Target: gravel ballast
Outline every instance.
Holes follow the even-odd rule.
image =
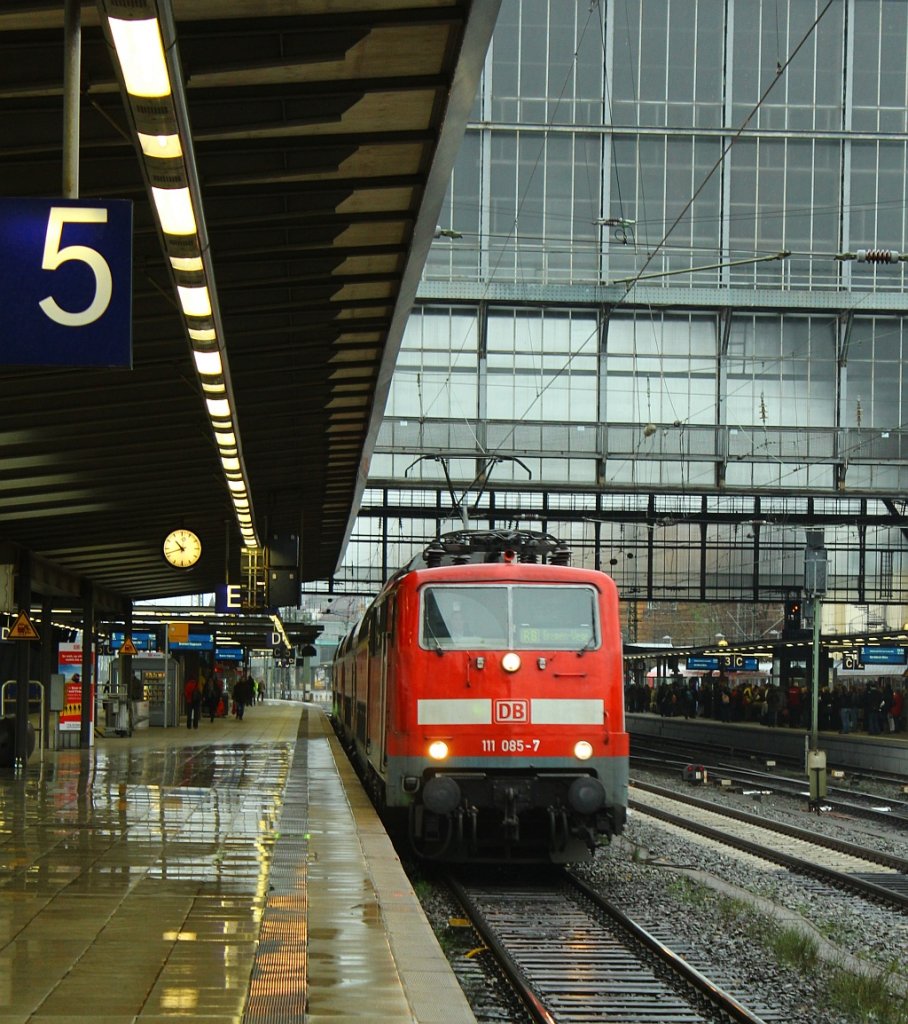
[[[908,970],[903,953],[908,946],[908,917],[795,875],[773,864],[756,863],[750,856],[717,850],[709,844],[631,812],[624,836],[599,849],[591,862],[575,867],[579,876],[768,1022],[846,1024],[882,1020],[908,1024]],[[696,796],[741,808],[766,817],[837,836],[860,845],[905,856],[905,833],[899,826],[806,813],[806,802],[787,797],[763,796],[758,802],[743,794],[709,786],[696,788]],[[830,992],[835,975],[843,970],[874,976],[874,989],[892,991],[893,1016],[879,1017],[843,1012]],[[780,961],[768,938],[777,927],[807,936],[818,955],[816,962],[798,967]],[[462,941],[454,941],[447,921],[452,912],[448,898],[436,893],[425,898],[426,911],[451,953],[455,971],[463,954]],[[479,1021],[519,1021],[519,1012],[490,1000],[489,986],[475,985],[476,962],[471,965],[465,988],[483,992],[484,1005],[473,1007]],[[633,777],[682,792],[692,792],[687,782],[635,770]]]

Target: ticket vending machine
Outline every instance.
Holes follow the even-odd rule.
[[[146,654],[139,656],[133,656],[131,660],[132,673],[136,681],[132,691],[140,696],[132,699],[132,728],[137,729],[145,727],[172,727],[179,723],[181,710],[180,703],[182,690],[181,667],[176,659],[164,655]],[[120,679],[120,661],[114,661],[111,665],[109,694],[113,696],[127,697],[127,686]]]

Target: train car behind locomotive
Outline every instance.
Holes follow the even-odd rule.
[[[388,582],[358,625],[339,646],[334,665],[334,712],[336,724],[379,807],[404,828],[415,851],[422,856],[453,861],[575,861],[590,856],[599,836],[617,835],[624,826],[627,800],[628,740],[624,724],[621,640],[615,583],[602,572],[570,567],[557,541],[545,534],[464,531],[441,538],[424,551],[424,564],[403,569]]]

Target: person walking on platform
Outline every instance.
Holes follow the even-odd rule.
[[[184,686],[184,699],[186,707],[187,717],[187,729],[198,728],[199,723],[202,699],[202,692],[198,682],[194,676],[190,676],[187,680]]]
[[[241,672],[237,678],[233,691],[232,697],[235,709],[235,713],[237,720],[242,720],[244,715],[245,707],[249,700],[249,682],[247,677]]]
[[[205,682],[202,693],[202,697],[203,705],[210,717],[210,721],[214,723],[219,699],[218,687],[215,681],[216,676],[212,675]]]

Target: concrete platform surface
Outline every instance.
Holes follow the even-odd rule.
[[[221,1024],[363,1020],[394,1024],[475,1024],[475,1020],[378,819],[336,742],[322,709],[286,701],[248,707],[244,719],[203,720],[199,728],[148,729],[127,738],[101,738],[94,749],[35,754],[23,776],[0,775],[0,1024],[157,1024],[181,1020]]]

